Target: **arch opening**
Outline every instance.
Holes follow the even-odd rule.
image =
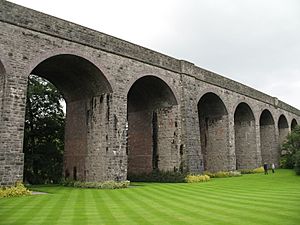
[[[32,70],[31,74],[45,79],[51,82],[62,94],[66,102],[66,118],[64,139],[64,167],[63,171],[68,171],[68,176],[84,181],[100,181],[105,179],[105,171],[103,165],[105,165],[105,156],[108,143],[107,139],[110,97],[112,90],[111,86],[106,78],[99,68],[86,59],[79,56],[67,54],[62,54],[50,57],[41,62]],[[93,161],[102,166],[97,167],[93,166]]]
[[[262,162],[265,163],[270,164],[275,163],[273,164],[278,165],[279,161],[279,154],[277,146],[275,140],[276,140],[275,131],[275,123],[272,115],[270,111],[268,110],[264,110],[261,115],[260,118],[260,142]]]
[[[135,174],[150,173],[155,170],[166,171],[175,170],[179,169],[177,153],[178,139],[178,122],[180,122],[177,115],[178,113],[177,101],[174,94],[168,85],[162,80],[154,76],[145,76],[135,81],[135,82],[130,89],[127,96],[128,103],[127,108],[128,132],[127,148],[128,162],[128,177]]]
[[[294,129],[298,124],[296,120],[297,119],[293,119],[291,123],[291,130],[295,130]]]
[[[202,96],[198,103],[198,111],[200,134],[201,149],[203,157],[204,170],[206,170],[214,172],[227,170],[228,165],[227,165],[229,140],[228,125],[228,114],[225,106],[223,102],[216,94],[212,93],[207,93]]]
[[[288,122],[285,116],[283,114],[281,115],[280,116],[278,122],[279,138],[279,145],[282,145],[286,138],[289,132],[289,127]]]
[[[235,141],[236,166],[236,169],[251,169],[257,167],[257,160],[256,139],[255,118],[253,113],[251,109],[248,104],[244,103],[240,103],[237,107],[234,114]]]

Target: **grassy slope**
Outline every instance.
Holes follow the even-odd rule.
[[[103,190],[79,189],[59,187],[39,187],[39,191],[46,191],[53,194],[14,198],[0,199],[0,224],[31,224],[104,224],[137,225],[148,224],[163,225],[168,224],[172,225],[179,224],[211,224],[216,225],[220,224],[245,225],[249,224],[280,225],[300,225],[300,176],[296,177],[292,171],[286,170],[280,170],[273,174],[266,175],[260,174],[242,176],[244,177],[216,179],[206,183],[194,184],[139,184],[135,187],[121,190]]]

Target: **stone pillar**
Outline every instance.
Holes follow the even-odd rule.
[[[109,99],[107,101],[109,108],[108,112],[109,116],[107,127],[108,143],[108,149],[106,149],[106,169],[105,180],[109,180],[122,181],[127,179],[127,160],[126,147],[127,139],[126,141],[127,133],[127,106],[126,97],[115,92],[110,94],[109,95]]]
[[[174,106],[172,107],[164,108],[156,110],[157,114],[157,126],[158,124],[157,133],[157,140],[158,162],[158,169],[161,171],[180,171],[180,138],[178,118],[178,106]]]
[[[17,181],[23,181],[23,166],[24,162],[23,149],[23,142],[24,126],[26,90],[27,86],[27,76],[23,74],[23,68],[20,62],[17,67],[14,63],[18,61],[14,57],[13,53],[10,53],[10,65],[6,65],[7,72],[6,70],[5,84],[1,88],[3,97],[0,124],[0,182],[1,186],[13,185]]]
[[[88,100],[82,100],[67,102],[66,106],[66,117],[65,134],[64,157],[64,169],[65,177],[71,179],[84,181],[86,180],[86,176],[85,159],[87,155],[87,119],[87,108]]]
[[[195,78],[187,76],[183,74],[181,77],[182,92],[181,95],[181,111],[182,133],[182,142],[180,148],[180,154],[182,151],[182,159],[184,163],[183,167],[185,171],[188,171],[194,173],[198,173],[203,171],[203,157],[201,153],[200,137],[199,122],[197,108],[197,100],[195,94]]]
[[[128,115],[129,126],[128,141],[128,171],[129,175],[133,174],[146,173],[151,173],[153,169],[153,164],[152,166],[153,158],[153,153],[152,153],[154,145],[153,140],[153,122],[152,124],[153,116],[153,112],[148,110],[143,110],[141,111],[129,112]]]
[[[229,171],[233,171],[236,170],[236,162],[235,145],[235,135],[234,118],[234,112],[229,112],[228,115],[229,124],[228,125],[228,136],[229,134],[228,142],[229,140],[228,147],[228,169]]]
[[[256,153],[255,157],[256,161],[255,167],[257,168],[261,166],[262,166],[262,152],[261,147],[262,149],[261,137],[260,122],[258,118],[256,118],[255,123],[256,142],[254,143],[256,143],[255,148],[256,146]]]
[[[87,144],[87,155],[85,160],[86,166],[86,179],[89,181],[102,181],[106,180],[106,173],[107,165],[106,158],[109,151],[109,121],[111,120],[110,105],[110,94],[101,94],[103,95],[92,98],[88,104],[87,109]]]
[[[126,179],[127,164],[126,147],[126,107],[120,107],[121,112],[116,111],[117,105],[114,105],[114,95],[109,93],[105,93],[86,100],[68,103],[67,112],[65,150],[65,168],[70,174],[71,178],[74,178],[74,170],[77,174],[76,176],[77,180],[90,181],[122,180]]]

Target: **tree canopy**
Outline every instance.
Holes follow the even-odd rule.
[[[285,168],[293,169],[294,168],[297,174],[300,175],[300,126],[296,126],[289,135],[288,135],[286,140],[282,146],[282,151],[283,155],[281,159],[282,167]]]
[[[63,97],[53,84],[44,79],[34,75],[30,75],[28,82],[27,97],[25,123],[24,144],[25,161],[24,166],[24,177],[25,181],[33,184],[50,183],[58,183],[62,177],[63,163],[64,137],[64,129],[65,117],[62,105]]]

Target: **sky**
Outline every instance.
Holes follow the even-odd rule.
[[[87,0],[83,1],[67,0],[53,0],[49,1],[33,0],[10,0],[10,1],[102,32],[151,49],[178,59],[183,59],[191,62],[200,67],[214,72],[249,86],[281,100],[295,107],[300,109],[300,0],[294,0]]]

